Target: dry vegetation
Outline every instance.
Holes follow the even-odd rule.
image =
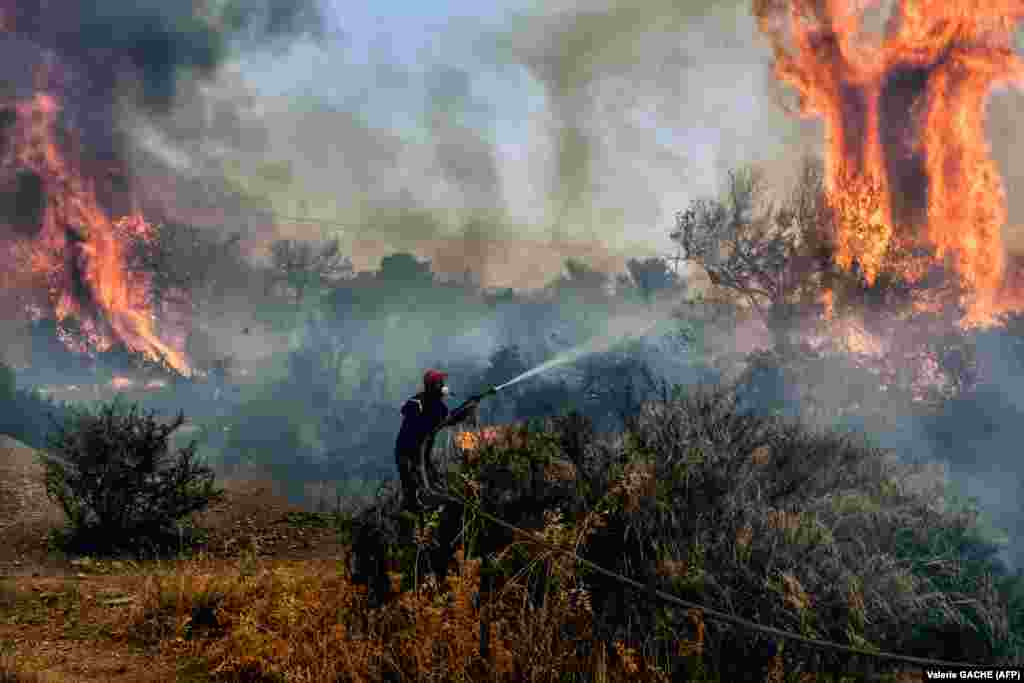
[[[420,525],[414,545],[401,546],[383,533],[391,589],[378,601],[352,579],[349,534],[394,507],[386,497],[361,515],[307,512],[289,504],[256,472],[222,479],[227,498],[197,517],[209,531],[199,551],[173,559],[144,561],[85,558],[40,564],[0,579],[0,681],[450,681],[784,681],[839,681],[833,674],[809,674],[814,655],[791,645],[769,655],[746,635],[723,628],[697,611],[674,611],[585,571],[546,545],[511,537],[465,508],[456,559],[442,585],[421,570],[433,528]],[[609,440],[594,436],[584,421],[569,418],[485,447],[451,474],[450,483],[486,509],[534,531],[544,540],[689,600],[792,631],[866,647],[936,656],[996,657],[984,648],[1005,634],[1005,609],[985,577],[949,591],[941,581],[966,576],[966,568],[936,556],[926,571],[895,554],[900,528],[924,539],[935,525],[969,525],[969,521],[937,511],[934,491],[882,454],[831,435],[817,435],[765,419],[740,416],[723,393],[651,404],[626,433]],[[927,622],[963,636],[987,624],[989,637],[962,642],[958,652],[913,636],[914,627]],[[920,675],[890,673],[883,680],[920,681]]]

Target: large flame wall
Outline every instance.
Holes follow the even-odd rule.
[[[1024,63],[1012,50],[1013,32],[1024,15],[1024,1],[902,0],[896,3],[879,41],[863,28],[865,13],[879,3],[869,0],[755,0],[754,12],[775,51],[775,74],[800,94],[802,115],[823,118],[826,128],[827,187],[839,212],[838,261],[845,268],[857,260],[869,282],[878,274],[893,239],[934,249],[934,259],[950,261],[968,295],[969,318],[980,322],[1005,309],[1017,307],[1017,297],[1007,289],[1005,254],[1001,233],[1007,218],[1005,190],[985,137],[985,105],[995,85],[1021,83]]]
[[[22,256],[14,266],[30,270],[28,282],[45,289],[44,296],[30,297],[31,314],[52,316],[60,320],[77,319],[86,335],[76,340],[82,351],[103,350],[118,342],[154,358],[161,357],[182,373],[189,368],[182,349],[183,338],[171,343],[161,336],[150,300],[148,275],[129,269],[128,250],[133,242],[150,239],[150,227],[138,211],[131,209],[130,195],[110,199],[105,207],[96,195],[99,164],[86,162],[77,132],[62,119],[62,105],[52,65],[37,64],[33,93],[1,100],[0,175],[8,192],[1,221],[10,253]],[[122,215],[115,215],[115,204],[130,207]]]

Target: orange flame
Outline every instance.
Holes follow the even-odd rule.
[[[862,25],[865,12],[880,3],[876,0],[754,0],[754,13],[774,48],[776,76],[799,92],[801,115],[823,118],[826,130],[826,186],[837,212],[838,265],[849,269],[856,259],[868,283],[874,282],[891,241],[898,238],[910,245],[931,246],[935,259],[949,259],[967,294],[968,322],[986,322],[999,312],[1021,307],[1022,298],[1010,293],[1001,231],[1007,217],[1005,191],[985,136],[985,105],[994,86],[1021,84],[1024,62],[1012,50],[1013,32],[1024,16],[1024,0],[898,0],[880,40],[873,40]]]
[[[33,236],[27,239],[27,267],[47,281],[49,307],[60,322],[73,315],[80,320],[89,346],[97,350],[106,350],[117,340],[152,358],[163,357],[169,365],[184,373],[189,368],[181,343],[167,342],[156,329],[156,314],[147,300],[150,282],[146,275],[130,271],[127,266],[127,239],[147,239],[151,228],[137,211],[116,220],[101,207],[93,183],[84,174],[74,152],[74,136],[57,124],[61,106],[53,94],[37,91],[32,97],[11,103],[9,109],[17,116],[7,133],[0,157],[0,173],[30,172],[41,179],[45,201]],[[62,132],[72,141],[61,145],[57,138]],[[36,80],[45,82],[45,73]]]
[[[511,445],[521,445],[513,426],[492,426],[490,427],[482,427],[476,430],[457,432],[454,439],[455,445],[463,451],[474,451],[485,445],[495,445],[501,443],[507,443]]]
[[[457,432],[454,441],[456,446],[462,450],[467,451],[476,450],[478,447],[479,439],[475,433],[467,431]]]

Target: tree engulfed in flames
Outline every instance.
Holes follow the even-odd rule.
[[[844,269],[857,262],[869,284],[875,280],[891,242],[897,239],[910,246],[931,248],[938,262],[951,264],[966,292],[967,322],[991,321],[996,314],[1021,307],[1022,297],[1009,286],[1001,231],[1007,218],[1005,191],[985,135],[985,106],[993,87],[1024,83],[1024,62],[1012,50],[1013,33],[1024,16],[1023,0],[897,0],[879,41],[864,26],[866,13],[879,5],[878,0],[754,0],[754,13],[774,49],[776,76],[799,92],[801,114],[824,119],[826,131],[826,187],[838,215],[837,262]]]
[[[23,267],[46,285],[45,310],[36,302],[35,315],[50,313],[61,322],[72,316],[80,321],[89,349],[102,351],[119,342],[154,359],[161,358],[181,373],[189,370],[181,339],[176,343],[163,339],[156,329],[156,315],[148,300],[149,282],[146,275],[129,270],[127,251],[133,240],[148,239],[150,227],[136,209],[116,219],[99,202],[95,186],[86,173],[72,132],[61,125],[59,98],[46,90],[47,72],[40,68],[35,92],[29,97],[2,103],[9,116],[0,149],[0,170],[6,176],[28,175],[39,180],[40,211],[27,225],[8,225]],[[12,216],[2,220],[16,222],[18,217]]]

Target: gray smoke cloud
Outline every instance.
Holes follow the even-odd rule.
[[[315,0],[222,0],[201,5],[182,2],[171,3],[147,0],[125,3],[114,0],[82,0],[58,3],[32,0],[2,3],[7,33],[51,51],[71,69],[79,87],[77,94],[83,98],[113,100],[124,77],[133,76],[139,80],[141,100],[148,107],[165,109],[174,103],[179,87],[190,75],[211,76],[227,57],[232,41],[240,41],[249,48],[257,46],[278,46],[302,36],[322,38],[326,35],[323,15]]]
[[[742,163],[769,161],[785,154],[784,144],[799,131],[799,124],[785,118],[772,98],[769,52],[759,42],[746,3],[654,2],[646,3],[605,2],[581,4],[523,19],[522,29],[508,35],[507,53],[543,85],[550,107],[553,165],[549,190],[554,234],[560,238],[580,231],[605,238],[613,231],[628,232],[642,225],[665,225],[693,194],[713,192],[723,171]],[[651,229],[642,234],[650,240]]]
[[[621,270],[626,257],[668,252],[672,215],[695,196],[713,192],[725,169],[747,161],[785,158],[803,126],[786,117],[773,101],[768,49],[750,39],[757,35],[746,5],[654,2],[639,8],[613,2],[521,9],[496,21],[461,19],[448,22],[416,65],[410,63],[386,31],[366,37],[367,54],[354,50],[355,38],[332,27],[347,25],[344,7],[334,15],[315,1],[249,0],[210,3],[204,15],[148,0],[122,12],[116,3],[93,0],[74,5],[66,18],[50,17],[41,2],[34,12],[20,6],[22,34],[44,42],[42,25],[84,26],[81,37],[60,41],[61,54],[83,74],[90,97],[67,98],[98,123],[89,140],[112,137],[120,155],[129,158],[146,196],[146,208],[163,217],[254,233],[262,244],[276,237],[340,237],[358,267],[374,267],[382,254],[399,249],[415,250],[455,277],[467,273],[489,285],[534,286],[557,276],[562,266],[550,253],[588,258],[597,267]],[[518,259],[507,258],[507,241],[515,240]],[[328,220],[319,223],[288,220],[307,216]]]
[[[532,244],[531,253],[541,252],[554,240],[560,251],[603,254],[594,265],[620,268],[626,257],[668,252],[672,215],[694,197],[714,192],[725,169],[749,161],[789,160],[808,126],[787,117],[775,101],[768,46],[760,43],[745,3],[702,4],[659,1],[636,8],[620,2],[511,10],[498,21],[454,18],[436,32],[415,65],[400,57],[401,47],[384,30],[377,36],[349,35],[345,41],[300,41],[285,55],[245,51],[231,64],[238,91],[225,85],[206,97],[237,104],[237,113],[205,128],[196,154],[219,150],[253,193],[276,196],[272,204],[281,214],[330,218],[338,227],[280,221],[276,233],[285,236],[340,236],[358,266],[374,267],[382,250],[409,249],[433,259],[453,276],[470,268],[485,284],[522,286],[539,278],[528,258],[512,264],[504,256],[506,240]],[[241,142],[240,129],[263,132],[267,146]],[[561,265],[542,258],[547,280],[557,276]],[[405,224],[394,217],[411,213],[431,218]],[[288,172],[265,175],[272,160]],[[335,20],[346,26],[344,7]]]
[[[234,117],[235,104],[214,108],[206,94],[209,83],[220,78],[224,64],[240,50],[280,53],[296,40],[325,41],[332,33],[318,0],[212,0],[207,3],[99,0],[0,2],[5,30],[5,80],[18,97],[41,86],[59,96],[63,124],[80,138],[86,159],[102,163],[128,162],[140,182],[144,207],[150,210],[162,204],[147,193],[157,184],[174,184],[179,178],[203,175],[206,186],[218,175],[206,156],[196,157],[195,148],[216,149],[230,143],[236,146],[253,146],[254,136],[241,140],[236,126],[229,125]],[[240,202],[223,186],[212,198],[181,188],[180,205],[194,207],[217,201],[223,202],[222,213],[237,215]],[[210,134],[216,129],[230,134],[225,140]]]

